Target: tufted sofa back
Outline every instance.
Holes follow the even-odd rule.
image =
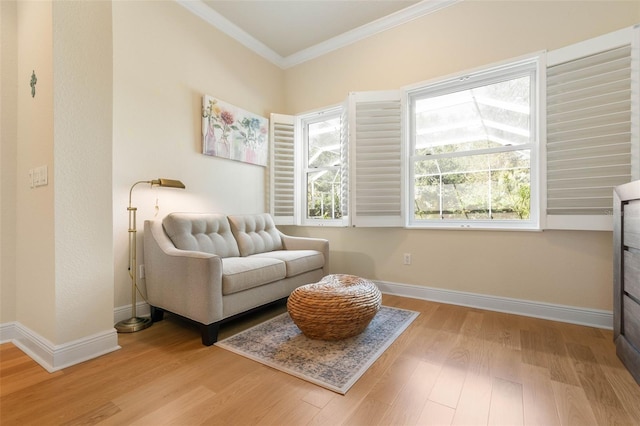
[[[241,256],[246,256],[276,250],[282,250],[283,246],[279,231],[277,229],[271,216],[267,213],[262,214],[242,215],[232,215],[228,217],[232,232],[236,239]]]
[[[163,219],[163,226],[166,233],[177,249],[199,251],[218,255],[222,257],[234,257],[239,255],[239,249],[231,229],[226,215],[211,213],[171,213]]]

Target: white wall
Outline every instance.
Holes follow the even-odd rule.
[[[114,93],[113,98],[114,124],[113,220],[116,289],[115,306],[122,307],[132,303],[128,268],[128,192],[133,182],[158,178],[180,179],[186,186],[186,190],[159,188],[149,189],[148,185],[138,185],[133,193],[133,205],[138,208],[137,229],[142,230],[144,220],[154,218],[156,198],[159,204],[158,219],[172,211],[206,211],[230,213],[252,213],[265,211],[265,168],[201,154],[201,96],[208,94],[257,114],[268,117],[269,112],[284,110],[284,90],[283,71],[253,53],[174,2],[160,1],[156,2],[113,2]],[[143,263],[142,246],[142,233],[138,232],[138,264]],[[144,279],[140,283],[144,293]]]
[[[547,49],[551,50],[640,22],[640,2],[592,1],[553,2],[552,1],[465,1],[285,71],[288,113],[301,112],[341,102],[350,91],[384,90],[393,89]],[[331,272],[353,273],[377,280],[602,310],[612,310],[612,236],[610,232],[508,232],[383,229],[332,229],[287,227],[285,232],[329,238],[331,245]],[[413,261],[409,266],[402,265],[403,253],[411,253]]]

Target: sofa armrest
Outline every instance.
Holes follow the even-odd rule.
[[[326,276],[329,270],[329,241],[325,239],[305,237],[298,237],[286,235],[280,232],[281,239],[285,250],[315,250],[320,252],[323,254],[325,261],[323,268],[323,272]]]
[[[222,261],[219,256],[204,252],[180,250],[175,247],[164,231],[161,221],[144,221],[144,256],[147,296],[149,304],[188,318],[206,325],[223,319],[222,288]]]

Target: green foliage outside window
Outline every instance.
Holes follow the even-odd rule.
[[[339,194],[339,184],[322,181],[317,181],[309,185],[307,193],[307,209],[308,207],[307,217],[314,219],[338,219],[342,217],[341,206],[341,202]]]
[[[471,220],[493,219],[508,220],[524,220],[530,218],[530,166],[528,151],[516,150],[489,154],[454,157],[441,157],[436,160],[429,159],[430,156],[423,156],[421,161],[415,161],[415,219],[448,219]],[[437,154],[444,153],[441,148]]]

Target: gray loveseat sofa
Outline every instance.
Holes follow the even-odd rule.
[[[211,213],[171,213],[162,220],[144,221],[144,259],[146,278],[147,299],[151,307],[151,314],[154,321],[162,320],[165,310],[200,324],[203,344],[209,346],[217,341],[219,325],[223,322],[259,307],[287,298],[294,289],[302,285],[319,281],[326,274],[329,252],[328,240],[287,236],[277,230],[270,214],[242,215],[226,215]]]

